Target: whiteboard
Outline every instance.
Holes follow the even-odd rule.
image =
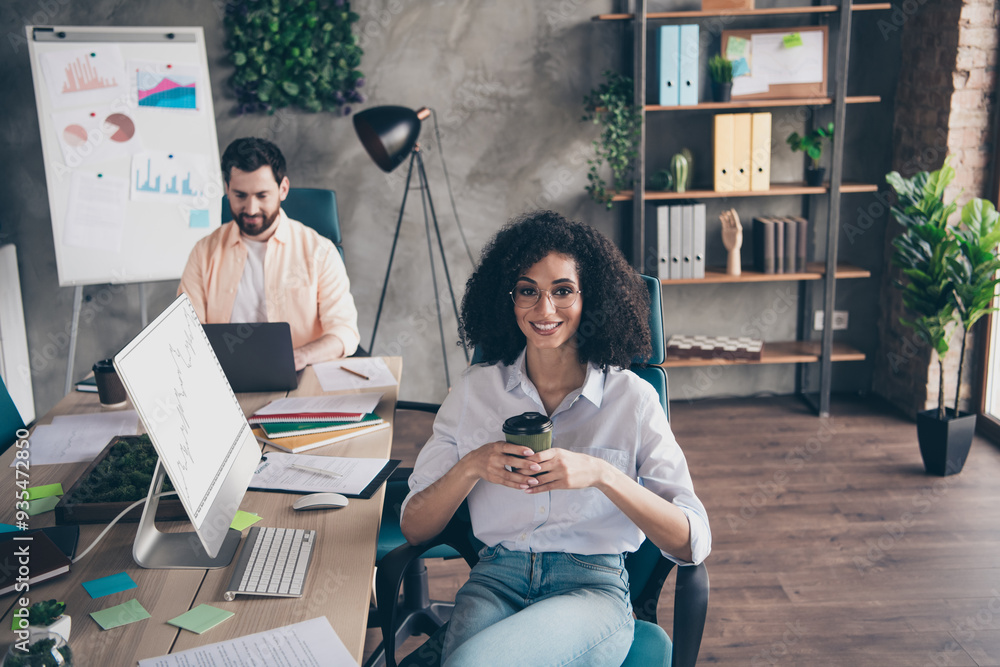
[[[220,225],[223,188],[203,28],[197,27],[72,27],[26,26],[43,154],[59,284],[63,286],[114,283],[134,283],[179,279],[193,245]]]

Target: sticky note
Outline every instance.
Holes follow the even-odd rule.
[[[94,599],[137,587],[137,585],[125,571],[120,573],[86,582],[82,584],[90,595]]]
[[[260,516],[240,510],[238,510],[231,524],[231,528],[241,531],[247,528],[262,519]]]
[[[63,488],[60,482],[59,483],[51,484],[32,487],[27,488],[28,500],[33,500],[55,496],[60,496],[64,494]]]
[[[48,496],[50,497],[41,498],[37,500],[32,500],[28,502],[27,515],[33,516],[53,510],[58,503],[60,498],[56,496]]]
[[[192,209],[189,214],[189,228],[209,228],[209,211],[202,209]]]
[[[725,57],[730,60],[734,60],[748,56],[747,49],[749,45],[749,39],[732,36],[727,41]]]
[[[135,598],[125,603],[106,609],[94,612],[89,615],[105,630],[110,629],[142,620],[150,617],[150,615]]]
[[[783,37],[783,43],[786,48],[790,48],[804,45],[800,33],[791,33]]]
[[[14,532],[22,530],[16,526],[10,524],[0,523],[0,533]]]
[[[202,604],[197,607],[173,619],[167,620],[168,623],[198,634],[202,634],[213,627],[234,616],[234,612],[221,609],[206,604]]]
[[[750,74],[750,69],[746,59],[744,58],[739,58],[739,59],[732,61],[733,67],[733,78]]]

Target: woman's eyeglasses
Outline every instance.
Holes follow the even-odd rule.
[[[578,296],[583,291],[571,289],[571,286],[558,286],[551,290],[547,290],[528,284],[519,284],[509,293],[516,307],[521,308],[530,308],[537,304],[543,292],[547,294],[550,301],[555,308],[561,309],[571,307],[576,303]]]

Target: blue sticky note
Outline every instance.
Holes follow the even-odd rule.
[[[131,577],[125,571],[120,573],[86,582],[82,584],[90,595],[94,599],[137,587],[137,585]]]
[[[191,209],[189,217],[189,228],[209,228],[209,211],[202,209]]]
[[[733,69],[733,77],[735,78],[741,76],[750,74],[750,70],[747,62],[745,58],[739,58],[739,59],[732,61]]]
[[[21,530],[16,526],[4,523],[0,523],[0,533],[15,532]]]

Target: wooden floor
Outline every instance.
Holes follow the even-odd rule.
[[[915,425],[877,399],[834,398],[832,419],[819,420],[798,398],[781,398],[672,402],[672,425],[689,461],[697,492],[709,510],[714,542],[708,564],[712,595],[699,664],[866,666],[1000,666],[1000,449],[977,437],[963,473],[943,479],[924,474],[916,441]],[[429,561],[432,597],[451,600],[468,573],[465,564]],[[412,459],[423,424],[414,424],[398,433],[394,456]],[[660,624],[670,630],[672,578],[665,587],[659,608]],[[366,658],[381,637],[377,628],[367,633]]]

